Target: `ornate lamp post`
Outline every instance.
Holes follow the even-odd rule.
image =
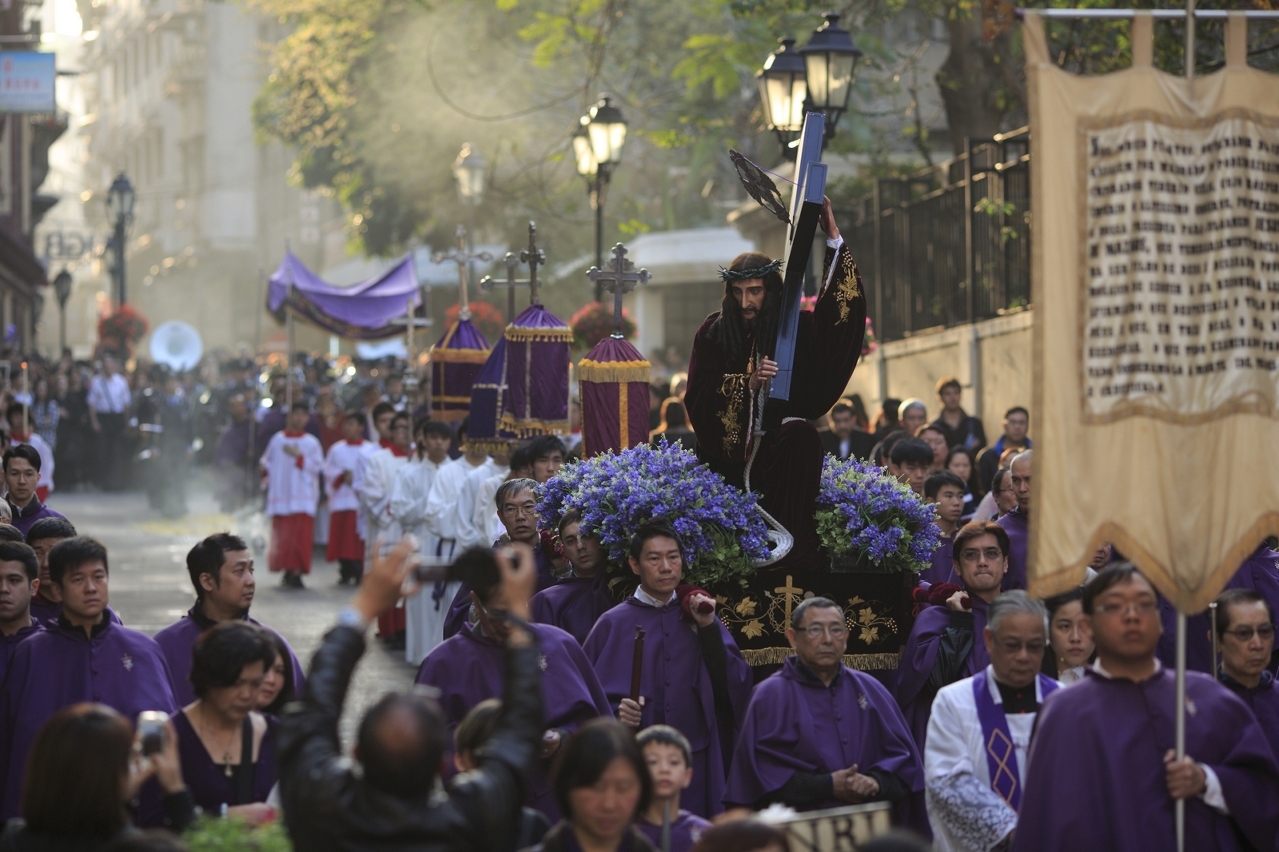
[[[779,49],[770,54],[756,76],[767,126],[775,131],[784,152],[789,159],[794,157],[794,149],[790,146],[802,130],[807,92],[806,71],[804,58],[795,47],[795,38],[783,38]]]
[[[838,26],[840,15],[835,13],[824,13],[825,23],[812,34],[808,43],[798,51],[804,60],[807,85],[807,111],[826,113],[826,136],[833,136],[839,119],[848,106],[857,63],[862,54],[853,42],[848,31]]]
[[[60,335],[59,358],[66,349],[66,304],[71,293],[73,281],[69,271],[64,268],[54,279],[52,283],[60,310]]]
[[[108,244],[115,256],[111,272],[115,279],[119,306],[126,303],[127,295],[125,256],[127,232],[133,221],[136,196],[135,190],[123,172],[117,175],[109,189],[106,201],[108,219],[113,223],[113,234]]]
[[[486,173],[484,160],[477,150],[469,143],[465,143],[462,148],[452,167],[460,198],[466,203],[477,206],[481,203],[485,189]]]
[[[574,152],[578,171],[587,181],[591,204],[596,216],[596,267],[603,268],[603,214],[606,189],[613,171],[620,162],[627,133],[627,122],[619,109],[611,104],[611,96],[601,93],[600,100],[580,121],[580,125],[573,138]],[[602,285],[597,282],[595,297],[598,302],[602,297]]]

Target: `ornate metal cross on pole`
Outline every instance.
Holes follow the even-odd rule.
[[[513,252],[507,252],[504,258],[507,274],[505,282],[486,275],[479,283],[482,290],[491,291],[499,287],[504,287],[508,289],[508,323],[514,320],[516,313],[515,289],[520,286],[531,286],[534,282],[527,279],[516,279],[516,270],[520,263],[519,255]]]
[[[459,302],[460,306],[459,319],[470,319],[468,288],[468,265],[475,260],[489,262],[493,260],[493,256],[489,251],[470,252],[467,245],[467,231],[463,225],[458,225],[456,232],[456,247],[448,252],[434,252],[431,260],[435,263],[452,262],[457,264],[459,280]]]
[[[536,223],[530,220],[528,228],[528,244],[526,248],[521,250],[519,258],[520,262],[528,264],[530,271],[529,285],[530,289],[530,304],[539,304],[538,295],[538,267],[544,265],[546,261],[545,252],[536,246]]]
[[[420,318],[415,315],[414,298],[408,297],[405,316],[391,319],[388,324],[405,327],[405,336],[407,367],[407,371],[403,381],[406,393],[412,406],[418,402],[418,394],[419,384],[415,352],[415,331],[420,328],[429,328],[433,323],[429,316]]]
[[[612,258],[603,270],[593,266],[587,274],[591,281],[612,293],[614,297],[614,328],[612,337],[622,339],[622,299],[625,294],[646,283],[651,279],[650,273],[644,268],[635,271],[633,262],[626,258],[627,250],[622,243],[617,243],[612,250]]]

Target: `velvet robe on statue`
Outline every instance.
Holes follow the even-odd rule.
[[[485,699],[502,697],[504,681],[504,645],[482,635],[478,627],[469,627],[432,649],[422,664],[414,682],[440,689],[439,703],[449,724],[447,778],[452,776],[453,731],[471,709]],[[584,723],[595,717],[612,718],[612,710],[595,674],[578,643],[564,631],[545,625],[532,625],[541,653],[542,683],[544,713],[543,730],[560,730],[564,739]],[[552,823],[560,818],[549,779],[551,760],[538,758],[529,780],[528,805],[545,814]]]
[[[702,641],[694,624],[681,617],[681,607],[675,602],[659,609],[632,597],[600,616],[582,648],[596,671],[614,713],[623,699],[630,696],[636,626],[645,629],[640,695],[645,699],[640,729],[662,723],[677,728],[689,741],[692,752],[693,784],[681,794],[681,807],[707,819],[721,812],[726,776],[726,758],[730,757],[736,731],[723,731],[716,709],[710,674],[702,654]],[[752,673],[725,627],[716,620],[726,650],[728,699],[734,727],[740,727],[752,690]]]
[[[750,472],[751,490],[760,494],[760,505],[796,537],[793,551],[778,565],[789,568],[823,568],[814,516],[825,449],[817,430],[805,421],[823,417],[843,394],[861,353],[865,329],[866,304],[862,283],[846,241],[834,250],[827,244],[824,284],[813,311],[800,311],[790,399],[784,416],[799,418],[762,437],[753,432],[753,415],[759,395],[750,391],[749,382],[757,357],[771,352],[740,354],[735,361],[709,333],[719,313],[710,314],[696,333],[690,361],[685,403],[691,424],[698,437],[698,457],[735,487],[744,487],[744,474],[754,440],[763,440]]]
[[[944,605],[928,607],[918,615],[903,650],[897,674],[896,698],[920,752],[924,751],[927,729],[933,700],[941,687],[983,671],[990,662],[983,639],[988,605],[984,600],[971,595],[973,605],[971,613],[954,612]],[[932,677],[946,632],[968,630],[973,638],[971,650],[960,667],[957,676],[944,683],[935,683]]]
[[[533,621],[561,628],[577,639],[580,644],[584,642],[600,616],[615,606],[615,602],[608,588],[609,574],[601,569],[595,577],[585,579],[574,577],[568,577],[534,595],[530,603]]]
[[[39,730],[58,711],[75,703],[90,702],[105,704],[119,711],[132,724],[141,711],[154,710],[172,714],[176,709],[168,668],[160,647],[147,634],[118,625],[110,608],[90,639],[83,630],[58,622],[19,644],[11,662],[0,700],[0,722],[3,726],[4,761],[7,768],[1,819],[18,817],[28,752]]]
[[[1175,849],[1174,801],[1168,794],[1163,755],[1174,746],[1175,672],[1164,668],[1142,683],[1103,677],[1090,668],[1081,682],[1054,692],[1043,704],[1032,744],[1013,849],[1023,852],[1121,852]],[[1223,815],[1198,796],[1185,800],[1185,848],[1197,852],[1223,852],[1244,849],[1235,833],[1237,829],[1258,850],[1274,850],[1279,831],[1279,767],[1255,717],[1240,699],[1204,674],[1187,673],[1186,753],[1216,773],[1230,816]]]
[[[856,765],[860,773],[875,776],[895,776],[910,793],[919,794],[925,789],[921,756],[902,715],[889,692],[872,677],[844,666],[829,687],[797,666],[798,658],[791,656],[780,670],[760,683],[752,697],[734,755],[725,800],[728,805],[750,807],[767,803],[798,772],[829,774]],[[803,808],[809,810],[842,807],[849,803],[833,798]],[[909,818],[910,795],[896,807],[898,824]]]

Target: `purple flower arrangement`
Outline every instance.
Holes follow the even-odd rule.
[[[752,561],[768,558],[767,528],[757,510],[755,496],[732,487],[679,444],[670,444],[663,438],[656,448],[645,444],[615,454],[607,453],[563,467],[556,476],[540,487],[538,509],[544,529],[555,529],[564,513],[574,508],[583,512],[582,531],[598,535],[612,565],[626,565],[630,535],[643,523],[659,518],[670,522],[680,536],[686,553],[685,581],[709,587],[732,582],[742,585],[753,575]]]
[[[823,465],[816,518],[819,540],[832,556],[852,556],[856,570],[873,570],[917,573],[927,567],[941,537],[933,507],[925,503],[906,485],[881,468],[854,458],[842,462],[828,454]]]

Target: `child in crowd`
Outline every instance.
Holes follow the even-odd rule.
[[[690,744],[683,734],[669,725],[653,725],[640,732],[636,739],[649,770],[653,785],[652,798],[637,827],[658,849],[663,848],[662,839],[664,827],[669,819],[669,852],[690,852],[704,830],[710,827],[711,822],[680,808],[680,793],[691,785],[693,775]]]

